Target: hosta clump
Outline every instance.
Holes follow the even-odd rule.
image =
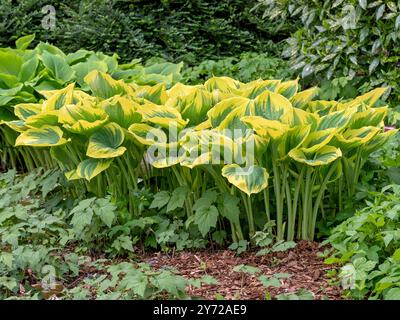
[[[115,80],[109,75],[94,70],[83,79],[91,94],[86,93],[72,84],[60,90],[43,92],[48,100],[38,104],[19,104],[14,109],[19,120],[6,123],[20,133],[15,145],[50,149],[51,156],[57,160],[69,179],[80,180],[94,193],[102,196],[107,191],[118,197],[128,196],[129,207],[137,216],[141,213],[134,200],[134,193],[142,187],[168,191],[179,198],[171,212],[182,210],[187,217],[186,226],[196,224],[203,235],[213,230],[225,229],[224,220],[228,220],[234,242],[244,240],[244,230],[252,237],[264,224],[276,220],[276,239],[313,239],[317,218],[329,208],[324,193],[329,188],[329,199],[338,199],[340,209],[346,197],[351,199],[363,164],[369,154],[385,143],[395,130],[383,132],[387,107],[373,107],[385,90],[378,88],[353,100],[344,102],[328,101],[311,101],[316,93],[315,87],[301,92],[297,80],[283,82],[279,80],[257,80],[245,84],[227,77],[213,77],[201,85],[191,86],[178,83],[168,89],[163,83],[152,86]]]
[[[87,51],[82,49],[72,53],[66,54],[56,47],[46,43],[40,43],[33,49],[27,49],[34,38],[34,34],[20,38],[16,42],[16,48],[0,48],[0,148],[2,155],[0,161],[10,167],[30,170],[41,166],[54,167],[51,157],[45,152],[38,153],[35,149],[28,147],[13,149],[8,146],[15,144],[16,135],[15,131],[20,132],[21,119],[37,113],[38,109],[33,106],[24,115],[13,109],[15,105],[20,103],[33,104],[40,104],[44,99],[48,99],[53,90],[62,90],[68,85],[73,83],[83,91],[89,92],[90,88],[84,79],[91,71],[96,70],[112,75],[116,79],[123,79],[127,82],[134,82],[143,85],[154,85],[158,83],[165,83],[168,87],[180,80],[180,70],[183,64],[161,63],[152,65],[144,68],[137,59],[127,64],[118,64],[118,55],[108,56],[100,52]],[[49,113],[47,117],[51,117],[57,122],[55,114]],[[33,120],[38,127],[41,118]],[[47,111],[51,111],[48,106]]]

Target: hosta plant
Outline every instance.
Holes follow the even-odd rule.
[[[274,220],[276,225],[275,235],[278,240],[313,239],[317,219],[332,208],[330,199],[339,199],[339,210],[345,201],[353,196],[362,166],[369,154],[384,144],[397,130],[383,131],[387,107],[373,107],[385,90],[379,88],[349,101],[312,101],[316,93],[316,88],[300,91],[298,81],[260,80],[245,83],[226,77],[213,77],[201,85],[191,86],[178,83],[168,89],[164,84],[146,85],[114,79],[108,74],[93,70],[83,79],[90,95],[72,84],[60,90],[42,91],[47,100],[36,104],[19,104],[13,108],[18,119],[5,124],[19,133],[15,145],[48,150],[70,180],[79,180],[91,191],[100,196],[108,192],[118,197],[128,197],[130,211],[136,215],[141,214],[135,202],[135,194],[143,185],[157,191],[169,191],[176,200],[170,212],[181,206],[187,218],[186,226],[196,224],[204,237],[209,231],[226,229],[224,221],[228,220],[232,238],[235,242],[253,237],[256,231]],[[324,195],[329,189],[329,199]]]
[[[180,71],[183,64],[161,63],[145,67],[140,64],[140,60],[136,59],[127,64],[118,64],[118,55],[108,56],[100,52],[87,51],[82,49],[72,53],[66,54],[56,47],[47,43],[40,43],[33,49],[28,49],[35,36],[31,35],[20,38],[16,42],[16,48],[0,48],[0,148],[2,152],[1,161],[11,167],[31,170],[36,167],[43,166],[54,167],[50,156],[44,152],[39,154],[31,148],[19,148],[17,152],[9,146],[15,143],[15,127],[10,129],[6,124],[13,120],[18,120],[21,115],[17,116],[13,107],[18,103],[41,104],[44,99],[48,98],[47,92],[53,90],[60,90],[73,83],[87,93],[91,88],[85,83],[84,78],[93,70],[99,71],[110,74],[116,79],[123,79],[127,82],[134,82],[143,85],[154,85],[158,83],[165,83],[168,87],[180,80]]]

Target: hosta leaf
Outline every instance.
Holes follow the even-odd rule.
[[[70,66],[67,63],[63,57],[49,53],[50,52],[46,51],[42,53],[41,58],[43,62],[43,63],[47,69],[55,79],[60,80],[64,83],[70,81],[74,76],[74,72]]]
[[[369,126],[371,127],[365,127],[358,129],[349,129],[341,134],[337,134],[331,142],[331,144],[340,148],[343,152],[347,152],[355,148],[362,146],[369,141],[374,138],[375,134],[376,136],[380,130],[378,128]]]
[[[30,34],[32,35],[28,35],[18,38],[15,43],[17,49],[23,50],[27,49],[30,44],[35,38],[35,34]]]
[[[335,128],[339,129],[345,127],[350,120],[355,111],[354,107],[351,109],[346,109],[341,111],[331,112],[325,116],[321,117],[318,125],[318,130],[323,130],[331,128]]]
[[[36,70],[39,64],[39,60],[37,56],[33,56],[33,57],[23,63],[18,77],[20,81],[24,83],[30,81],[35,78],[36,74]]]
[[[304,152],[303,148],[293,150],[289,152],[289,156],[296,161],[303,163],[310,166],[320,166],[329,164],[337,159],[342,156],[341,150],[335,147],[331,146],[323,146],[323,147],[314,152]]]
[[[190,125],[196,125],[202,122],[206,119],[207,112],[212,108],[214,103],[212,94],[205,90],[197,88],[187,95],[176,99],[175,103],[173,106],[178,109],[181,114],[183,119],[189,119]]]
[[[34,115],[36,115],[41,112],[42,108],[42,104],[32,103],[22,103],[24,104],[19,104],[14,107],[14,112],[17,117],[21,120],[25,120]]]
[[[299,87],[298,83],[298,79],[295,80],[293,80],[280,83],[277,89],[277,93],[287,98],[288,99],[292,98],[297,92]]]
[[[162,105],[167,101],[168,97],[165,86],[165,84],[161,83],[158,84],[153,86],[149,86],[141,87],[141,88],[137,90],[136,95],[137,97],[146,99],[147,100],[158,105]]]
[[[289,130],[289,126],[275,120],[269,120],[259,116],[245,116],[240,119],[244,123],[249,127],[255,130],[257,134],[263,137],[271,138],[273,140],[277,140],[282,137],[285,132]]]
[[[21,134],[16,141],[16,146],[26,146],[41,147],[45,147],[56,146],[64,144],[68,142],[68,140],[62,137],[63,133],[59,127],[49,126],[45,126],[40,128],[29,129]]]
[[[108,169],[112,162],[112,159],[86,159],[79,164],[76,170],[76,174],[81,178],[83,178],[89,181],[102,172],[107,169]]]
[[[290,102],[291,102],[293,107],[300,108],[302,108],[318,94],[318,88],[314,88],[316,87],[296,93],[293,97],[290,98]]]
[[[80,134],[89,133],[95,130],[105,124],[108,120],[108,116],[103,110],[98,108],[94,108],[89,105],[76,104],[78,105],[67,105],[63,107],[59,110],[59,122],[63,124],[66,129],[72,132]]]
[[[114,122],[127,130],[131,124],[135,123],[139,123],[142,118],[141,114],[136,111],[138,104],[134,102],[123,97],[116,96],[108,100],[103,101],[102,107],[109,117],[110,121]]]
[[[110,98],[116,95],[122,95],[128,92],[127,85],[122,82],[123,81],[118,81],[114,79],[109,75],[105,73],[100,72],[96,70],[92,70],[84,79],[85,83],[89,86],[94,95],[101,98],[106,99]]]
[[[367,156],[374,151],[379,149],[381,147],[388,141],[390,137],[394,136],[398,131],[398,129],[394,130],[391,130],[383,133],[379,133],[377,134],[363,146],[362,151],[362,156],[366,157]]]
[[[255,106],[254,107],[254,113],[253,115],[262,117],[266,119],[273,120],[278,120],[286,113],[291,112],[293,108],[289,100],[283,96],[279,94],[268,91],[265,92],[258,96],[254,101]]]
[[[46,96],[48,100],[45,101],[43,105],[43,110],[46,111],[56,110],[60,109],[64,106],[73,103],[74,84],[69,85],[63,89],[59,90],[45,91],[41,91],[40,93]]]
[[[128,128],[128,130],[134,137],[138,142],[144,145],[148,145],[150,146],[154,144],[161,143],[166,143],[167,141],[167,137],[166,135],[161,129],[153,127],[147,124],[141,123],[135,123]]]
[[[210,92],[211,92],[215,90],[219,90],[219,91],[228,93],[235,89],[238,89],[240,85],[240,82],[231,78],[227,77],[212,77],[204,83],[204,88]]]
[[[240,97],[233,97],[221,101],[208,111],[207,114],[213,128],[218,127],[225,119],[230,113],[236,109],[240,109],[243,114],[250,114],[253,109],[251,100],[246,98]]]
[[[302,144],[302,148],[303,148],[305,152],[311,153],[316,151],[329,143],[336,133],[337,132],[335,128],[324,129],[326,130],[316,131],[309,134]]]
[[[381,107],[379,108],[370,108],[364,111],[358,112],[354,114],[353,115],[350,122],[349,126],[353,129],[358,129],[362,128],[366,126],[373,126],[378,127],[382,125],[383,121],[386,116],[388,111],[388,107]]]
[[[55,111],[46,111],[39,114],[30,116],[25,122],[26,127],[36,128],[40,128],[47,125],[53,126],[57,126],[58,124],[58,110],[53,110]]]
[[[346,102],[346,106],[350,108],[351,107],[357,106],[363,103],[367,105],[368,106],[373,107],[380,97],[386,92],[387,88],[377,88],[363,95],[357,97],[351,101],[347,103]]]
[[[265,168],[254,165],[246,168],[243,168],[236,164],[231,164],[223,167],[222,171],[222,175],[232,184],[242,191],[249,195],[260,192],[268,186],[268,181],[269,175]]]
[[[8,127],[17,132],[21,132],[20,133],[24,132],[29,128],[25,126],[25,122],[22,120],[14,120],[12,121],[4,121],[3,123],[7,125]]]
[[[126,148],[121,146],[124,141],[124,133],[118,124],[114,123],[109,123],[95,132],[95,133],[90,136],[86,156],[93,158],[111,158],[121,156],[126,150]]]
[[[236,94],[246,98],[253,99],[254,99],[265,91],[268,90],[273,92],[277,88],[280,83],[280,80],[267,80],[263,81],[257,80],[240,86],[240,89],[234,91]]]
[[[280,158],[282,159],[286,158],[288,154],[291,150],[296,148],[302,144],[309,134],[310,132],[310,125],[306,125],[304,126],[297,126],[292,128],[285,132],[281,139],[280,139],[277,149],[278,147],[278,153]]]

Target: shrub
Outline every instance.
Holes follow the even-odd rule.
[[[365,92],[377,86],[387,86],[392,89],[391,100],[393,106],[399,106],[400,96],[398,84],[400,78],[399,67],[399,51],[398,44],[400,37],[400,4],[395,1],[368,1],[364,0],[328,1],[262,1],[267,12],[273,11],[277,14],[265,15],[274,19],[301,20],[302,26],[287,41],[289,45],[284,55],[291,58],[293,68],[302,73],[302,77],[309,77],[311,81],[315,75],[318,79],[331,79],[345,77],[349,82],[347,88],[357,88],[358,92]],[[346,96],[350,91],[341,92]]]
[[[161,1],[157,0],[113,1],[100,0],[92,1],[50,1],[56,10],[56,27],[53,31],[43,29],[41,23],[44,15],[40,10],[50,2],[41,0],[24,0],[17,3],[7,0],[0,5],[0,17],[3,22],[0,26],[0,46],[11,46],[15,39],[24,35],[34,33],[39,41],[48,41],[68,53],[83,49],[103,52],[107,54],[117,53],[125,63],[133,58],[146,59],[155,56],[160,56],[168,60],[180,61],[195,64],[205,59],[236,55],[246,51],[277,52],[271,33],[273,24],[267,26],[255,16],[249,12],[255,1],[235,0],[237,1],[167,0]],[[282,39],[277,37],[276,42]]]

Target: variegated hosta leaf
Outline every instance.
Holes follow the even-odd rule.
[[[290,127],[278,121],[274,120],[269,120],[259,116],[246,116],[241,118],[241,121],[251,128],[260,136],[265,138],[269,138],[275,141],[282,137],[282,136]]]
[[[321,166],[329,164],[337,159],[342,156],[341,150],[335,147],[331,146],[326,146],[326,145],[313,152],[306,152],[304,148],[294,149],[289,152],[289,156],[296,161],[311,166]]]
[[[200,165],[211,164],[212,162],[212,154],[211,152],[201,153],[196,157],[191,156],[188,150],[186,154],[185,152],[179,159],[179,162],[181,166],[183,166],[187,167],[191,169],[195,167]]]
[[[277,89],[277,93],[287,98],[288,99],[292,98],[297,92],[299,88],[298,81],[299,80],[298,78],[295,80],[293,80],[280,83]]]
[[[213,95],[209,92],[203,89],[197,89],[192,91],[188,94],[184,96],[179,97],[175,100],[174,104],[166,104],[175,108],[181,113],[183,119],[189,119],[189,125],[194,126],[202,122],[206,119],[207,112],[213,107]]]
[[[63,134],[62,130],[58,127],[50,126],[46,126],[39,128],[29,129],[22,133],[17,139],[15,145],[18,146],[46,147],[56,146],[64,144],[68,142],[68,139],[63,138]]]
[[[363,127],[368,126],[382,127],[383,123],[383,120],[386,116],[388,111],[388,107],[381,107],[379,108],[370,108],[364,111],[358,112],[353,114],[352,118],[349,125],[352,129],[358,129]]]
[[[167,135],[166,135],[162,129],[154,127],[144,123],[135,123],[128,128],[128,130],[140,144],[146,145],[150,146],[157,143],[167,143],[168,141]]]
[[[278,120],[286,113],[292,113],[293,108],[289,100],[283,96],[279,94],[268,91],[265,92],[258,96],[254,101],[254,112],[252,115],[260,116],[266,119],[273,120]]]
[[[141,114],[143,118],[143,120],[158,125],[163,128],[168,129],[176,127],[179,131],[187,125],[187,121],[183,120],[181,114],[175,109],[171,107],[164,106],[158,105],[151,103],[147,103],[137,107],[137,112]]]
[[[350,120],[353,115],[356,111],[354,108],[349,108],[351,109],[346,109],[341,111],[331,112],[325,116],[321,117],[318,125],[318,130],[323,130],[327,129],[332,128],[340,129],[345,127]]]
[[[118,124],[114,123],[109,123],[103,127],[98,130],[90,136],[86,156],[93,158],[111,158],[120,156],[126,151],[125,147],[121,146],[124,141],[124,132]]]
[[[304,109],[307,105],[307,103],[311,101],[318,93],[318,88],[314,87],[297,93],[292,97],[290,99],[290,103],[291,101],[293,107],[298,108]]]
[[[306,125],[310,125],[311,127],[311,131],[313,131],[317,130],[317,129],[320,119],[319,115],[315,113],[311,113],[297,108],[293,108],[293,110],[292,114],[288,113],[286,114],[289,116],[283,115],[281,118],[282,123],[283,123],[287,124],[291,126]]]
[[[305,140],[309,134],[311,129],[310,125],[301,125],[289,129],[289,130],[284,133],[277,146],[279,158],[282,160],[286,159],[286,158],[291,150],[295,149],[301,145]]]
[[[107,169],[108,169],[111,164],[113,160],[111,159],[87,159],[79,163],[79,164],[76,170],[76,174],[81,178],[83,178],[89,181],[102,172]]]
[[[368,155],[382,147],[392,136],[396,135],[399,130],[398,129],[394,129],[383,133],[379,133],[376,135],[370,140],[365,144],[363,146],[361,150],[362,155],[365,159]]]
[[[339,133],[335,135],[330,144],[338,147],[345,153],[351,150],[359,147],[363,147],[367,142],[374,138],[374,136],[378,134],[380,130],[375,127],[365,127],[358,129],[349,129],[342,133]]]
[[[72,170],[71,170],[67,172],[65,172],[65,176],[69,181],[81,179],[81,178],[77,173],[76,169]]]
[[[336,111],[339,111],[337,108],[338,105],[342,105],[342,104],[336,101],[329,101],[317,100],[315,101],[311,101],[307,103],[306,107],[306,111],[313,112],[311,113],[316,113],[320,116],[324,116],[328,114],[333,108],[335,112]],[[342,110],[342,108],[338,108],[341,110]]]
[[[79,134],[88,134],[94,131],[98,128],[104,125],[108,120],[108,116],[103,109],[92,107],[89,105],[76,104],[78,105],[67,105],[63,107],[59,111],[59,122],[62,123],[67,130]]]
[[[100,72],[96,70],[92,70],[84,79],[84,82],[88,85],[95,96],[103,99],[107,99],[112,97],[116,95],[134,94],[133,88],[130,87],[121,80],[115,80],[109,75],[105,73]]]
[[[240,109],[243,115],[247,114],[251,114],[254,112],[254,108],[252,100],[242,97],[233,97],[221,101],[208,111],[207,114],[213,128],[217,128],[226,118],[232,111],[236,109]]]
[[[167,91],[168,96],[170,100],[172,100],[176,98],[186,96],[195,91],[199,88],[201,88],[201,86],[200,85],[194,86],[187,85],[180,83],[176,83],[175,85],[168,90]]]
[[[236,108],[227,115],[226,117],[220,124],[217,128],[219,130],[226,130],[226,129],[234,131],[235,130],[242,132],[243,135],[248,129],[248,128],[245,123],[244,123],[240,120],[247,115],[250,113],[246,113],[246,108]]]
[[[28,118],[25,122],[25,126],[32,128],[40,128],[47,125],[53,126],[57,126],[58,124],[58,116],[59,112],[58,110],[55,110],[51,111],[45,111],[36,115],[33,115]]]
[[[11,121],[5,121],[1,123],[3,123],[13,130],[20,133],[24,132],[29,129],[28,128],[23,120],[15,120]]]
[[[43,104],[43,111],[47,111],[58,110],[64,106],[73,103],[74,84],[73,83],[60,90],[56,90],[48,92],[47,93],[48,96],[50,96]]]
[[[356,107],[359,105],[364,104],[370,107],[373,107],[380,97],[384,94],[387,89],[388,88],[377,88],[363,95],[357,97],[351,101],[347,103],[346,102],[346,107]]]
[[[265,91],[267,90],[273,92],[277,88],[280,83],[280,80],[257,80],[246,84],[242,84],[239,89],[233,91],[235,94],[246,98],[253,99],[254,99]]]
[[[210,92],[211,92],[215,90],[220,90],[218,91],[228,93],[235,89],[238,89],[240,86],[240,82],[231,78],[227,77],[212,77],[204,83],[204,88]]]
[[[328,144],[337,132],[338,131],[334,128],[331,128],[327,129],[310,133],[304,141],[301,146],[304,151],[308,153],[312,153],[315,152],[323,147]]]
[[[126,129],[134,123],[139,123],[142,119],[142,115],[136,111],[139,106],[137,103],[126,98],[118,96],[105,100],[101,103],[101,107],[102,107],[109,117],[109,120],[116,123],[122,127]]]
[[[168,95],[166,91],[165,84],[161,83],[158,84],[153,86],[144,86],[139,88],[135,93],[136,97],[143,98],[149,101],[158,105],[163,105],[168,99]]]
[[[260,192],[268,186],[268,181],[269,175],[265,168],[255,165],[243,168],[236,164],[231,164],[223,167],[222,172],[222,176],[228,179],[229,182],[245,193],[250,196],[251,194]]]
[[[32,103],[22,103],[24,104],[19,104],[15,106],[14,107],[14,112],[17,117],[21,120],[25,120],[32,116],[37,114],[41,112],[42,108],[42,104]]]

